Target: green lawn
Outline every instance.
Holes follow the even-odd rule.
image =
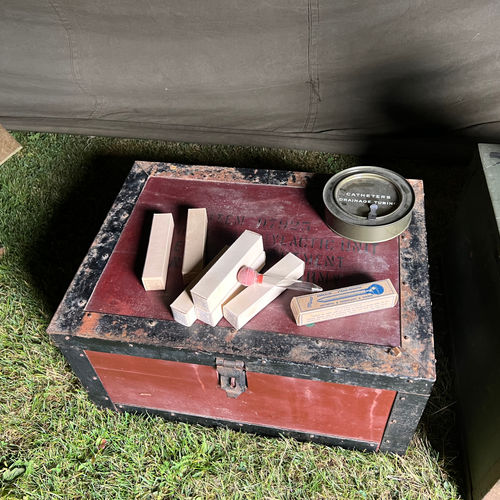
[[[157,160],[196,164],[333,172],[357,164],[354,157],[288,150],[201,145],[35,133],[14,133],[24,149],[0,168],[0,248],[0,322],[0,496],[11,498],[331,498],[347,499],[370,498],[446,499],[459,497],[459,466],[453,437],[454,409],[446,350],[439,346],[440,334],[437,330],[439,379],[418,430],[405,456],[363,453],[296,441],[285,438],[274,439],[226,430],[166,422],[159,418],[114,413],[97,409],[89,400],[57,349],[50,343],[45,330],[65,290],[94,237],[134,160]],[[446,329],[438,320],[436,327]]]

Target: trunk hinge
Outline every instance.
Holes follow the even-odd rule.
[[[247,387],[245,365],[243,361],[235,360],[228,360],[221,358],[216,358],[216,365],[219,381],[220,388],[226,391],[227,397],[236,398],[245,391]]]

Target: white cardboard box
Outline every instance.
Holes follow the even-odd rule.
[[[398,302],[398,295],[390,280],[384,280],[310,294],[294,297],[291,301],[291,308],[296,322],[299,326],[362,313],[393,307]]]

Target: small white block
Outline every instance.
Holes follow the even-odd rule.
[[[193,303],[190,296],[188,291],[184,290],[170,305],[173,317],[175,321],[185,326],[191,326],[196,320],[196,314]]]
[[[206,311],[195,306],[195,310],[197,319],[212,326],[216,326],[223,316],[223,305],[235,297],[246,288],[238,282],[237,282],[224,298],[221,303],[216,306],[212,311]],[[264,268],[266,256],[265,252],[262,252],[259,256],[249,267],[258,271]]]
[[[159,213],[154,213],[153,218],[146,258],[142,276],[143,287],[148,291],[153,290],[164,290],[166,285],[169,259],[172,240],[174,227],[174,221],[171,213],[167,213],[163,214]]]
[[[195,310],[194,304],[189,293],[191,289],[201,278],[215,263],[223,254],[227,250],[228,246],[225,246],[197,276],[175,300],[170,305],[172,312],[175,321],[186,326],[191,326],[197,318]]]
[[[237,283],[237,272],[243,266],[252,264],[264,250],[262,236],[252,231],[245,230],[214,265],[191,290],[192,299],[196,307],[205,311],[211,311],[225,299]]]
[[[240,329],[251,319],[277,297],[286,290],[286,288],[267,285],[255,284],[246,288],[233,299],[224,305],[223,312],[225,318],[235,329]],[[302,260],[290,252],[263,275],[280,276],[291,279],[299,279],[304,273],[305,264]]]
[[[208,224],[207,212],[205,208],[196,208],[194,209],[188,209],[184,249],[182,265],[182,274],[185,285],[196,277],[203,267],[205,247],[207,234],[207,222]]]

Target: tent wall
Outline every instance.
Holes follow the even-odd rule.
[[[398,0],[355,1],[351,0],[196,1],[192,0],[84,0],[1,0],[0,5],[0,120],[7,128],[155,138],[190,141],[296,147],[341,152],[360,152],[375,144],[444,143],[457,140],[500,139],[500,3],[495,0],[421,0],[405,2]]]

